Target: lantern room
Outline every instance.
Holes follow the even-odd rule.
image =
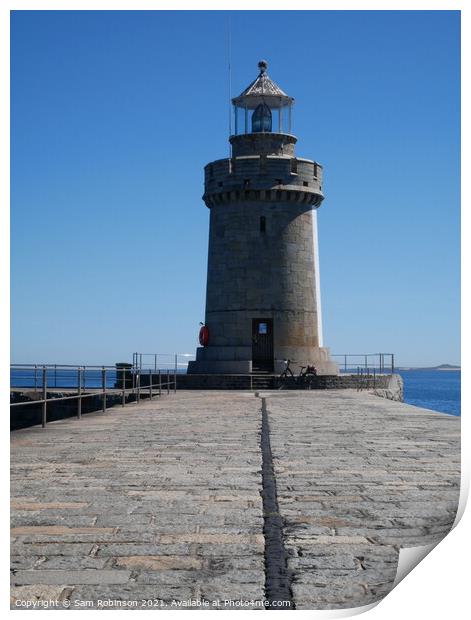
[[[234,114],[234,135],[254,133],[269,133],[292,134],[292,107],[294,103],[294,99],[290,97],[276,84],[270,78],[267,73],[268,64],[264,59],[258,63],[259,75],[239,96],[232,99]]]

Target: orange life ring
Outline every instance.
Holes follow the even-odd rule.
[[[200,328],[199,335],[199,341],[200,345],[204,347],[208,345],[209,339],[209,331],[208,326],[204,325]]]

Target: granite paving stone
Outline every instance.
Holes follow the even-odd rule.
[[[263,598],[265,577],[263,555],[264,551],[260,438],[260,400],[249,394],[213,393],[179,394],[84,416],[82,420],[70,419],[53,422],[44,430],[37,426],[12,433],[12,535],[15,540],[12,550],[12,595],[41,599],[48,592],[44,586],[61,585],[71,601],[83,599],[96,603],[105,597],[138,602],[147,598],[168,602],[202,596],[202,589],[228,600],[252,587]]]
[[[399,548],[438,542],[451,529],[457,509],[460,486],[460,434],[459,419],[350,390],[320,390],[283,392],[181,391],[174,395],[83,416],[82,420],[68,419],[13,432],[11,446],[12,572],[11,607],[54,600],[68,608],[186,608],[211,602],[211,608],[260,609],[267,593],[265,584],[277,578],[275,566],[266,561],[265,554],[282,553],[267,546],[267,523],[272,515],[264,513],[263,503],[266,481],[262,477],[262,402],[265,398],[273,473],[290,591],[295,609],[329,609],[362,606],[380,599],[390,591],[396,575]]]
[[[366,605],[386,595],[392,589],[397,569],[399,547],[412,547],[437,542],[451,529],[458,506],[460,477],[460,422],[458,418],[414,407],[352,390],[325,390],[314,393],[298,391],[290,394],[262,393],[266,400],[279,509],[284,523],[285,543],[292,580],[292,590],[296,609],[327,609]],[[331,569],[351,569],[336,578]],[[330,531],[319,530],[322,525]],[[434,490],[434,481],[440,488]]]

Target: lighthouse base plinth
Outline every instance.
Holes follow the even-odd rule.
[[[257,372],[252,362],[251,347],[231,346],[198,347],[196,354],[196,360],[189,362],[187,374],[252,374]],[[326,375],[339,375],[338,365],[331,361],[328,349],[323,347],[286,347],[280,346],[273,361],[272,373],[281,374],[286,367],[286,362],[290,359],[290,368],[295,375],[299,374],[302,367],[314,365],[319,376]]]

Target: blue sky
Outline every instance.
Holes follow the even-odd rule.
[[[11,194],[12,360],[16,363],[109,363],[130,358],[132,351],[194,352],[204,309],[209,212],[202,201],[204,164],[228,154],[227,12],[22,11],[12,13],[11,62]],[[232,11],[232,93],[237,95],[256,77],[258,59],[267,58],[270,76],[295,99],[294,132],[298,136],[297,154],[323,163],[325,200],[318,213],[324,340],[333,353],[395,351],[400,365],[459,363],[460,73],[459,13],[451,11]]]

